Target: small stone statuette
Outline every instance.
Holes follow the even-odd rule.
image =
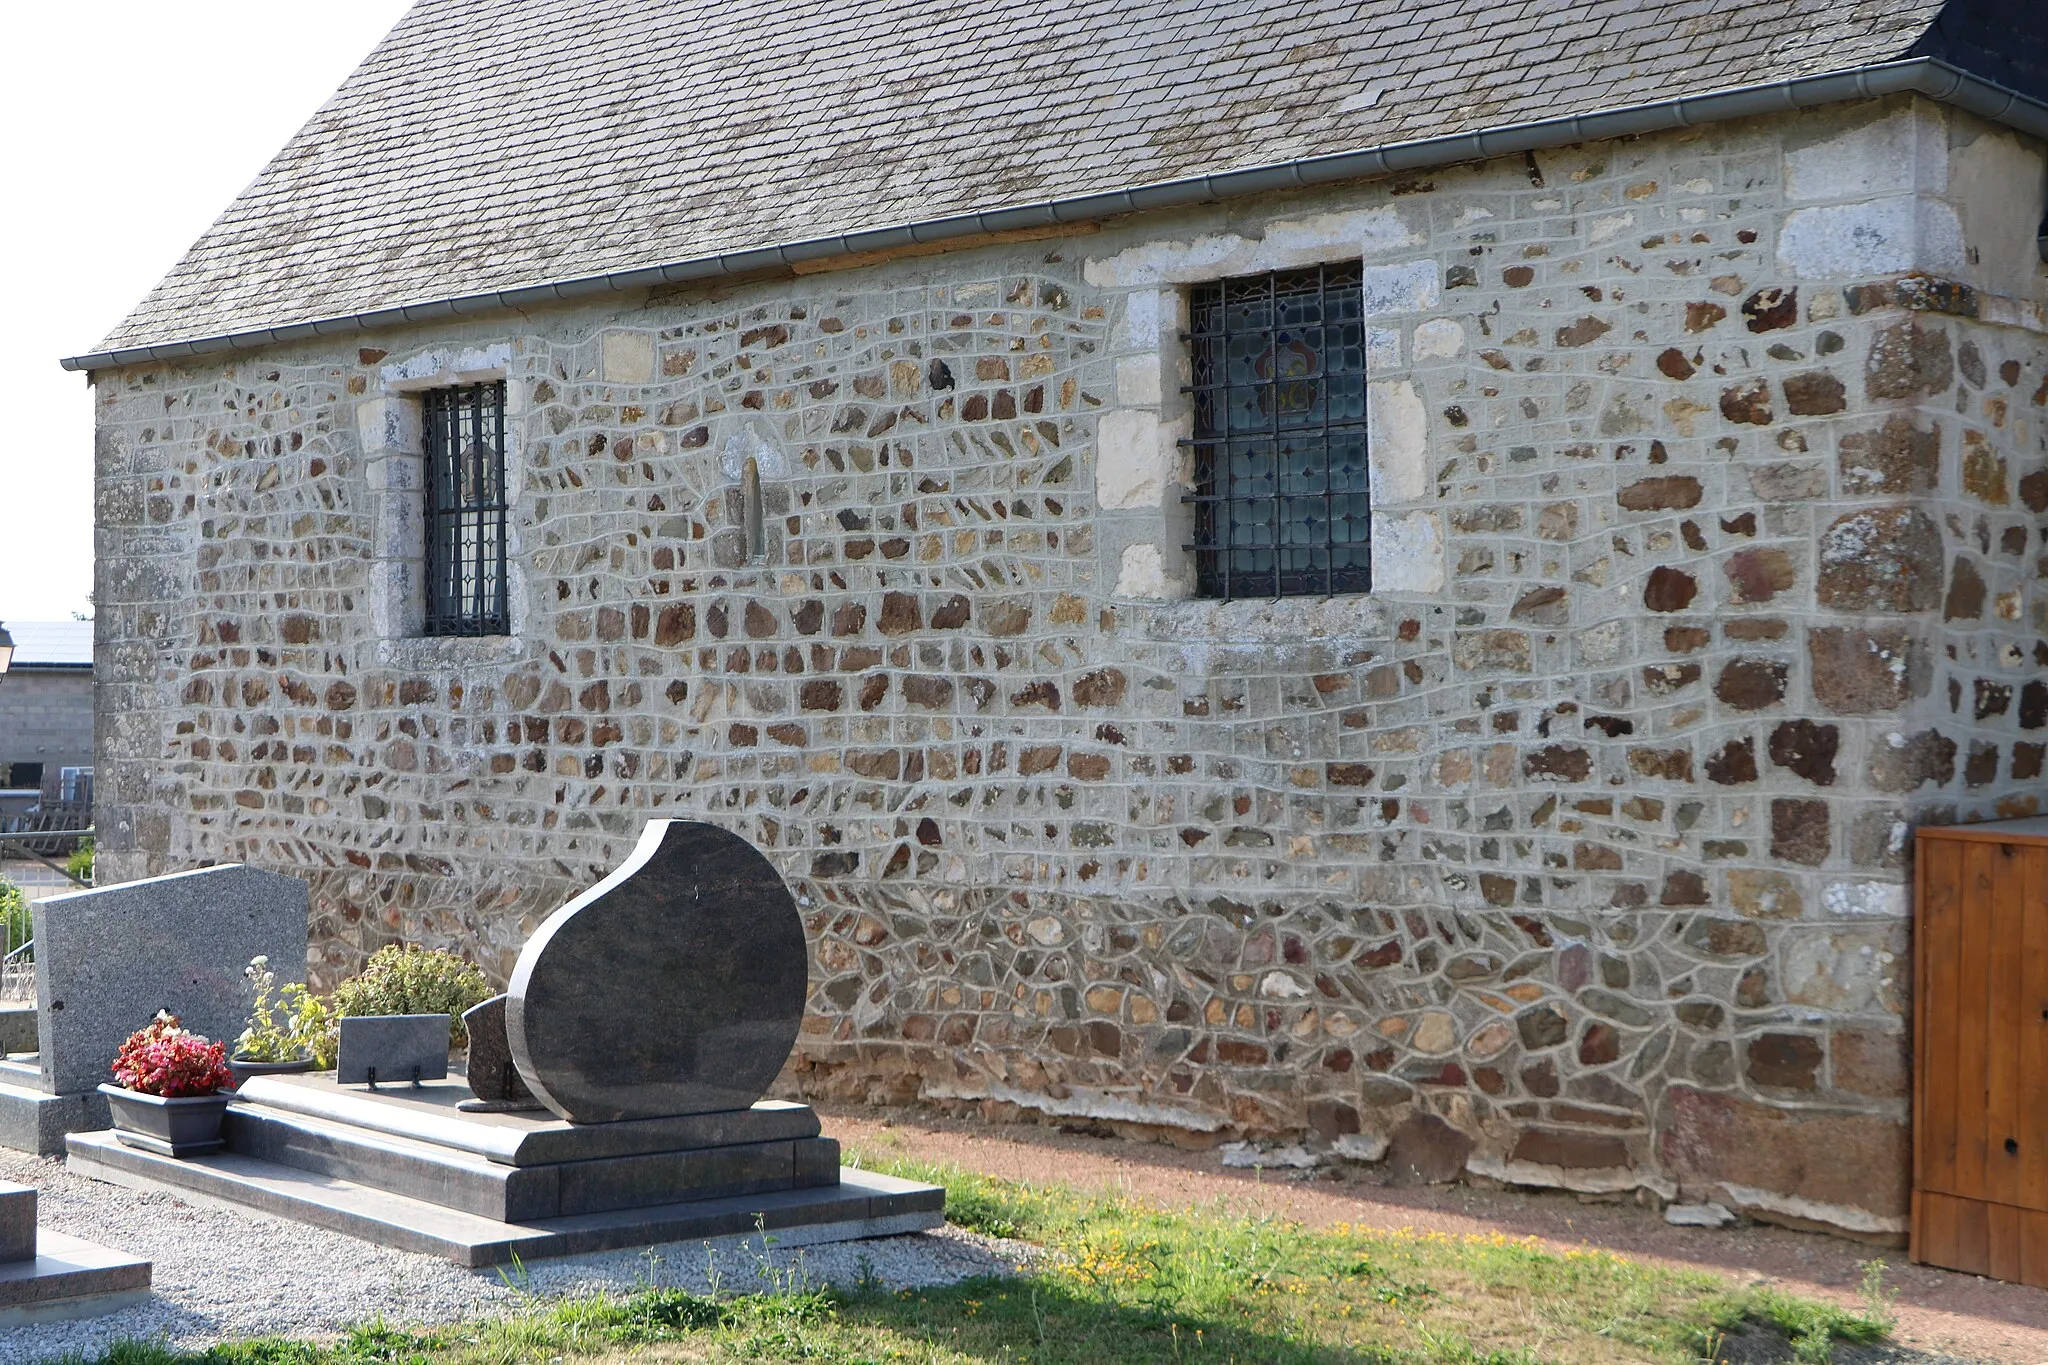
[[[506,1029],[507,996],[500,994],[465,1011],[462,1017],[469,1041],[467,1079],[473,1098],[459,1102],[458,1109],[468,1112],[512,1112],[544,1109],[520,1077],[511,1052]]]

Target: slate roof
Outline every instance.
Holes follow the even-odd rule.
[[[884,0],[850,5],[811,0],[422,0],[100,348],[173,341],[630,268],[699,256],[1851,68],[1906,55],[1943,7],[1937,0],[1192,0]]]

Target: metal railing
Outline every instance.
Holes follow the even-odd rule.
[[[18,943],[13,941],[17,926],[10,922],[0,929],[0,936],[5,938],[6,952],[0,958],[0,1000],[15,1001],[34,998],[34,940],[31,929]],[[95,828],[89,825],[81,829],[0,831],[0,853],[13,846],[59,873],[75,886],[88,888],[91,884],[37,846],[48,840],[92,838]]]

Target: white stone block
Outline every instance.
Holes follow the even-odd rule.
[[[1119,403],[1137,406],[1157,406],[1161,401],[1161,358],[1156,351],[1148,355],[1125,357],[1117,361],[1115,371],[1116,395]]]
[[[1372,584],[1374,592],[1427,594],[1440,591],[1445,583],[1444,538],[1441,516],[1435,512],[1417,511],[1399,515],[1376,510],[1372,514]]]
[[[1895,274],[1917,269],[1940,272],[1956,270],[1964,261],[1962,228],[1952,206],[1906,196],[1874,201],[1798,210],[1787,216],[1779,236],[1777,256],[1780,267],[1797,278],[1812,279]]]
[[[1434,257],[1397,264],[1364,268],[1362,283],[1362,307],[1368,316],[1389,314],[1426,312],[1439,306],[1441,299],[1440,271]]]
[[[1105,414],[1097,426],[1097,503],[1103,510],[1123,510],[1161,506],[1171,465],[1163,452],[1165,427],[1156,412],[1139,409],[1119,409]]]
[[[1414,354],[1417,361],[1455,358],[1463,352],[1466,342],[1465,328],[1458,322],[1448,318],[1436,318],[1416,327],[1414,338]]]
[[[1370,498],[1375,508],[1421,499],[1428,490],[1427,449],[1427,414],[1414,382],[1405,379],[1368,384],[1368,450]]]
[[[628,384],[642,384],[651,382],[654,376],[654,343],[651,334],[635,331],[606,331],[600,337],[600,365],[602,377],[608,382]]]
[[[1663,1219],[1668,1225],[1679,1226],[1717,1228],[1723,1227],[1734,1221],[1735,1215],[1723,1205],[1713,1202],[1692,1205],[1674,1204],[1667,1207]]]
[[[1121,598],[1172,600],[1185,596],[1185,583],[1167,572],[1165,556],[1158,545],[1146,543],[1127,546],[1122,553],[1114,595]]]
[[[1940,191],[1946,187],[1946,131],[1941,120],[1916,107],[1908,107],[1812,145],[1791,150],[1785,156],[1785,190],[1790,201],[1865,200],[1917,190]]]

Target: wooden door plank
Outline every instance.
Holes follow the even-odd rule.
[[[2021,1000],[2025,904],[2025,859],[2018,845],[2007,843],[1982,845],[1989,854],[1989,946],[1985,1046],[1986,1074],[1986,1197],[1997,1204],[2011,1206],[2018,1202],[2022,1157],[2030,1144],[2021,1138],[2018,1055],[2022,1026]]]
[[[1961,857],[1963,844],[1939,838],[1921,839],[1918,850],[1924,895],[1920,898],[1916,953],[1916,992],[1920,1005],[1916,1022],[1916,1095],[1919,1113],[1914,1144],[1921,1188],[1952,1194],[1956,1188],[1957,1125],[1956,1120],[1957,1075],[1956,1068],[1960,945]]]
[[[2022,852],[2023,886],[2023,914],[2019,1036],[2018,1042],[2020,1181],[2016,1202],[2027,1209],[2048,1210],[2048,847],[2030,843]]]
[[[2007,1204],[1992,1203],[1985,1206],[1987,1234],[1986,1261],[1988,1275],[2003,1282],[2020,1283],[2022,1275],[2022,1210]]]
[[[2038,1287],[2048,1287],[2048,1212],[2023,1208],[2021,1212],[2022,1235],[2020,1282]]]
[[[1956,1247],[1953,1268],[1977,1275],[1989,1275],[1989,1205],[1979,1199],[1957,1198],[1956,1203]]]
[[[1957,1029],[1955,1037],[1956,1113],[1955,1177],[1952,1192],[1970,1200],[1983,1200],[1987,1194],[1986,1152],[1988,1127],[1989,994],[1991,973],[1991,913],[1996,845],[1977,841],[1964,846],[1959,925],[1960,944],[1957,988]]]
[[[1917,1249],[1913,1258],[1922,1263],[1949,1268],[1953,1267],[1956,1254],[1956,1200],[1951,1196],[1931,1191],[1922,1191],[1914,1229]]]

